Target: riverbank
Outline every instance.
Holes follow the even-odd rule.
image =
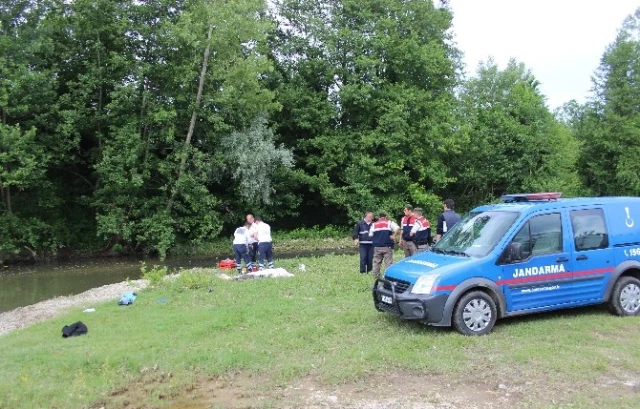
[[[541,408],[636,408],[640,377],[640,357],[637,353],[640,317],[622,318],[612,317],[604,308],[586,308],[499,321],[492,333],[485,337],[463,337],[451,329],[428,327],[377,312],[371,303],[371,276],[357,274],[357,255],[333,255],[276,261],[277,266],[294,273],[296,277],[225,281],[211,275],[184,275],[182,280],[164,280],[165,285],[143,289],[133,305],[121,308],[114,302],[73,306],[57,317],[0,336],[0,408],[25,409],[46,408],[180,408],[201,409],[213,407],[238,408],[430,409]],[[63,326],[81,319],[89,329],[88,335],[63,339],[60,332]],[[84,306],[97,308],[95,313],[82,313]]]
[[[273,233],[274,253],[301,254],[306,254],[318,251],[344,250],[354,248],[350,230],[344,227],[326,226],[324,227],[302,228],[284,232],[278,231]],[[115,260],[135,257],[147,259],[158,259],[144,252],[136,253],[127,250],[119,246],[117,249],[103,250],[84,250],[80,251],[67,248],[53,253],[49,251],[24,251],[18,255],[0,254],[0,266],[23,265],[69,261]],[[178,244],[168,251],[167,260],[185,257],[198,257],[219,258],[234,257],[231,248],[232,237],[218,237],[210,241],[196,245],[184,243]]]
[[[83,293],[71,296],[64,296],[58,297],[27,306],[0,313],[0,336],[14,330],[28,327],[34,324],[51,319],[63,314],[73,307],[77,307],[83,309],[93,308],[97,305],[110,300],[117,300],[125,293],[130,291],[137,292],[142,290],[148,286],[148,280],[134,280],[114,284],[106,285],[83,292]]]

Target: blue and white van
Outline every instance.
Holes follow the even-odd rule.
[[[453,326],[464,335],[482,335],[490,332],[499,318],[559,309],[606,303],[615,315],[632,316],[640,313],[640,197],[616,197],[561,199],[559,193],[503,195],[504,203],[478,207],[465,216],[430,250],[399,261],[388,268],[383,278],[375,282],[372,291],[376,309],[397,315],[403,319],[414,320],[436,326]]]

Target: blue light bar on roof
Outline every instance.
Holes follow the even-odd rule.
[[[528,193],[510,194],[502,195],[501,198],[504,202],[517,202],[540,201],[544,201],[557,200],[562,197],[562,193],[558,192],[543,192],[541,193]]]

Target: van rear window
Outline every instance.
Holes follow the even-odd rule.
[[[570,212],[570,216],[573,230],[575,247],[577,251],[593,250],[608,247],[609,241],[603,209],[588,209],[586,210],[575,210]]]

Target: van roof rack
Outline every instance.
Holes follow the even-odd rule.
[[[501,198],[505,203],[523,202],[540,201],[548,201],[557,200],[562,197],[562,193],[558,192],[542,192],[540,193],[528,193],[508,194],[502,195]]]

